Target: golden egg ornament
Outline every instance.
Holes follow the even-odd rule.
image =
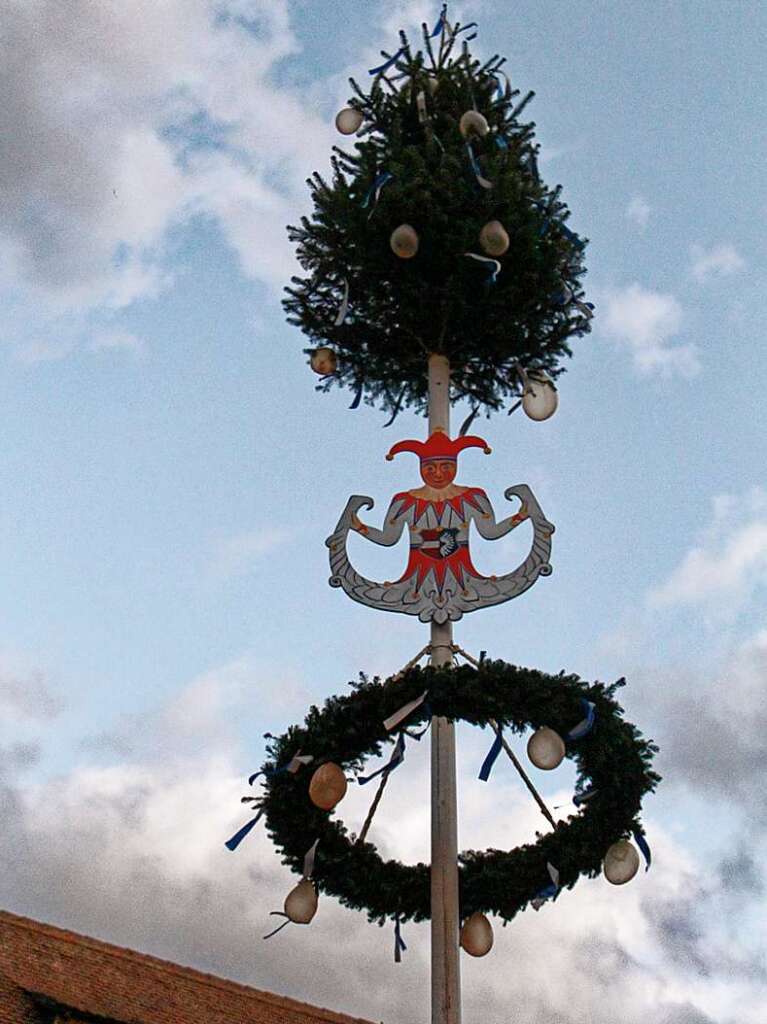
[[[510,242],[508,234],[500,221],[494,220],[485,224],[480,232],[479,238],[480,244],[485,253],[495,257],[503,255],[508,250]]]
[[[412,226],[408,224],[400,224],[392,233],[390,237],[390,245],[393,252],[399,257],[403,259],[409,259],[416,255],[418,250],[419,242],[418,234]]]
[[[623,885],[635,877],[640,865],[640,860],[638,852],[632,843],[626,839],[622,839],[611,845],[607,851],[603,864],[603,873],[608,882],[615,885]]]
[[[312,775],[309,787],[309,796],[313,804],[323,810],[331,810],[343,799],[347,790],[347,781],[343,771],[338,765],[332,762],[328,762],[319,766]]]
[[[542,372],[528,373],[527,381],[522,400],[522,408],[526,415],[534,421],[543,421],[551,417],[556,411],[558,407],[558,393],[552,381]]]
[[[364,118],[363,114],[355,108],[348,107],[341,110],[337,115],[335,121],[336,128],[341,134],[348,135],[355,134],[362,125]]]
[[[326,347],[321,347],[313,351],[310,358],[310,365],[312,370],[319,375],[325,376],[336,372],[338,363],[337,354],[333,349]]]
[[[318,898],[316,888],[311,880],[304,878],[289,893],[284,902],[284,913],[293,923],[302,924],[309,924],[317,912]]]
[[[492,925],[486,916],[480,912],[475,912],[464,921],[460,933],[460,946],[470,955],[476,957],[485,956],[492,948],[494,939]]]
[[[530,760],[537,768],[544,770],[552,770],[559,766],[565,756],[566,750],[564,740],[552,729],[543,725],[530,738],[527,745],[527,753]]]
[[[462,135],[467,138],[473,135],[483,137],[487,135],[489,131],[489,126],[485,117],[479,112],[475,110],[469,110],[462,115],[459,122],[459,129]]]

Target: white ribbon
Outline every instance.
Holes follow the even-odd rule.
[[[387,731],[391,731],[423,703],[427,695],[428,691],[424,691],[420,697],[406,704],[383,722],[384,726]]]
[[[288,764],[285,770],[294,775],[303,765],[309,765],[315,758],[311,755],[302,755],[300,749],[299,749]]]
[[[334,322],[334,326],[339,326],[344,323],[348,309],[349,287],[348,279],[344,278],[344,288],[342,301],[338,311],[338,313]]]
[[[316,850],[319,842],[319,837],[306,853],[304,858],[303,871],[303,879],[310,879],[313,874]]]
[[[419,122],[424,125],[428,120],[428,116],[426,104],[425,94],[423,90],[418,92],[416,99],[416,104],[418,112]]]

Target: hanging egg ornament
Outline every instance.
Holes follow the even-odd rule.
[[[565,756],[566,750],[564,742],[557,732],[546,726],[542,726],[530,738],[527,745],[527,753],[530,760],[537,768],[544,770],[552,770],[559,766]]]
[[[535,421],[543,421],[551,417],[558,408],[558,393],[552,381],[542,372],[538,371],[534,373],[529,373],[522,400],[522,407],[527,416]]]
[[[426,81],[426,88],[430,96],[434,96],[439,88],[439,82],[437,78],[429,76]]]
[[[615,885],[623,885],[635,877],[640,865],[639,853],[630,841],[624,839],[618,841],[610,846],[606,853],[603,864],[603,870],[606,880]]]
[[[323,810],[331,810],[343,799],[347,790],[347,780],[341,768],[333,762],[328,762],[318,767],[313,774],[309,786],[309,796],[314,805]]]
[[[288,895],[284,902],[284,913],[293,923],[302,924],[309,924],[316,913],[318,905],[318,896],[313,882],[308,879],[303,878]]]
[[[390,239],[390,245],[393,252],[399,257],[403,259],[408,259],[413,257],[417,252],[419,244],[419,239],[416,231],[410,224],[400,224],[392,233]]]
[[[337,369],[337,355],[333,349],[326,347],[321,347],[313,351],[310,358],[310,365],[312,370],[316,373],[323,376],[335,373]]]
[[[348,135],[352,135],[358,131],[362,124],[364,119],[363,114],[355,108],[348,107],[341,110],[337,115],[335,121],[336,128],[341,134]]]
[[[494,220],[485,224],[480,232],[479,238],[480,244],[485,253],[494,257],[503,255],[508,249],[510,242],[508,234],[500,221]]]
[[[469,110],[462,115],[459,122],[459,130],[464,137],[469,137],[473,135],[483,137],[487,135],[489,131],[489,126],[485,117],[479,112],[475,110]]]
[[[493,946],[494,939],[492,925],[486,916],[480,912],[475,912],[464,921],[460,933],[460,945],[470,956],[481,957],[487,954]]]

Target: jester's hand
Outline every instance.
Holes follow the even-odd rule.
[[[351,517],[351,525],[352,529],[362,534],[368,533],[368,527],[360,521],[356,513],[353,513]]]

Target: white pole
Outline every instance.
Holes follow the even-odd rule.
[[[461,1024],[459,940],[459,914],[455,740],[454,727],[447,719],[435,717],[432,721],[431,736],[431,902],[432,1024]],[[443,356],[432,354],[428,361],[429,401],[429,435],[439,428],[449,435],[450,419],[449,385],[450,373],[449,361]],[[431,622],[431,665],[435,667],[451,664],[452,623],[438,624]]]

